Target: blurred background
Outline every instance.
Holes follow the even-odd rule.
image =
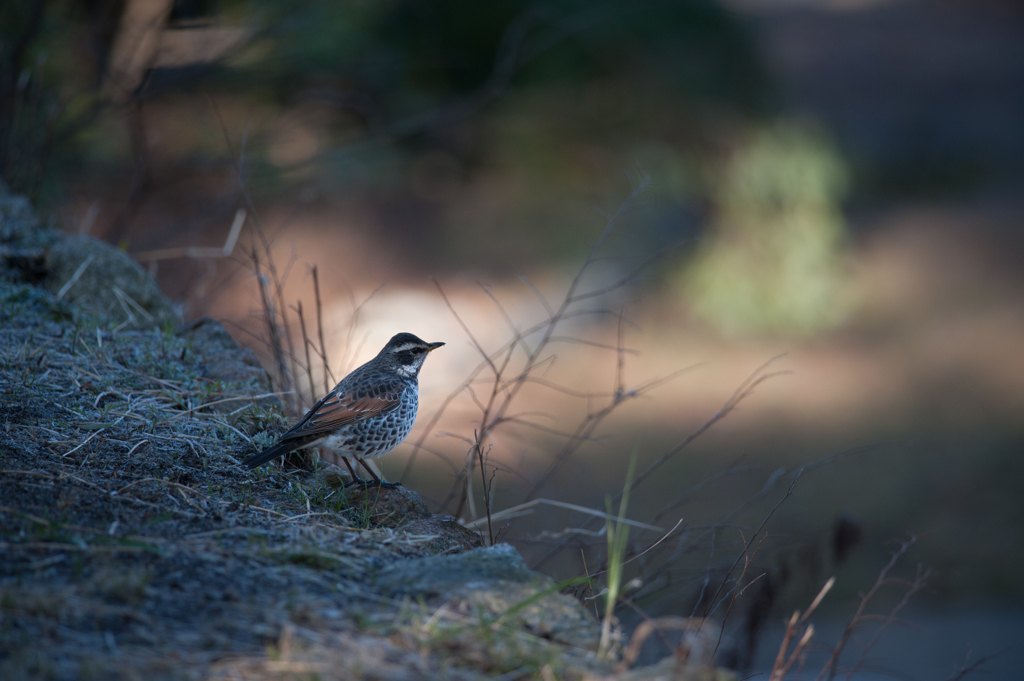
[[[0,167],[4,180],[62,229],[117,243],[150,269],[186,318],[213,316],[275,368],[257,270],[298,362],[278,372],[279,383],[308,397],[324,390],[318,340],[306,364],[296,306],[302,301],[310,337],[316,336],[313,267],[320,290],[324,355],[335,379],[374,355],[392,334],[405,330],[447,346],[431,356],[421,376],[420,420],[408,442],[382,462],[384,474],[419,492],[432,506],[474,522],[486,514],[479,468],[465,469],[490,394],[510,403],[484,439],[494,512],[543,498],[598,509],[623,487],[632,450],[640,471],[672,453],[633,493],[627,517],[661,530],[634,528],[635,551],[676,530],[625,575],[644,581],[619,617],[700,613],[743,546],[809,463],[775,514],[749,573],[765,575],[737,601],[718,659],[753,674],[771,667],[785,616],[806,605],[831,574],[838,584],[822,605],[816,655],[828,649],[894,549],[889,539],[925,534],[895,570],[910,579],[918,562],[932,570],[927,586],[899,616],[915,627],[893,627],[872,652],[864,673],[941,679],[968,662],[1017,644],[986,667],[1008,679],[1024,660],[1024,183],[1024,7],[1011,0],[637,0],[525,2],[269,0],[6,0],[0,7]],[[542,506],[532,514],[496,521],[493,531],[541,569],[563,578],[600,565],[606,553],[601,521],[569,508]],[[773,358],[764,380],[731,412],[680,450],[676,446],[715,416],[745,380]],[[481,352],[509,362],[497,385]],[[883,592],[872,611],[888,613],[903,591]],[[540,345],[575,279],[567,315]],[[514,333],[540,326],[506,353]],[[528,381],[515,381],[538,346]]]

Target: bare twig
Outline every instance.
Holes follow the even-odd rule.
[[[629,644],[616,670],[620,675],[630,668],[639,656],[643,643],[652,633],[662,630],[677,630],[686,633],[693,631],[699,631],[704,622],[701,618],[668,616],[650,619],[646,619],[635,629]]]
[[[862,596],[857,610],[847,625],[824,667],[816,678],[816,681],[826,678],[830,680],[836,675],[840,657],[845,646],[856,628],[863,620],[863,614],[868,604],[874,597],[882,586],[888,583],[887,577],[888,573],[896,564],[901,557],[920,539],[920,535],[913,535],[906,540],[902,542],[899,548],[892,554],[889,562],[881,570],[876,581],[870,590]]]
[[[693,441],[730,413],[747,397],[752,394],[753,390],[762,383],[778,376],[787,375],[792,372],[784,371],[767,373],[766,369],[785,355],[780,355],[773,358],[761,366],[742,383],[717,413],[710,418],[705,423],[675,446],[666,452],[641,473],[633,483],[633,487],[637,486],[664,464]]]
[[[850,681],[857,670],[861,668],[869,653],[875,646],[886,629],[896,621],[896,615],[906,606],[910,599],[925,586],[931,572],[918,564],[915,580],[909,585],[902,599],[891,610],[889,614],[879,626],[872,638],[862,650],[857,662],[847,671],[846,680]],[[861,621],[867,618],[862,615]]]
[[[534,499],[522,504],[494,513],[492,518],[495,522],[531,514],[536,507],[543,505],[559,507],[583,513],[596,518],[607,520],[616,518],[603,511],[562,501],[547,499]],[[634,520],[622,519],[623,524],[664,534],[664,529]],[[484,521],[482,519],[463,523],[466,527],[474,529],[479,528]],[[598,572],[591,576],[602,574]],[[603,530],[600,534],[604,534]]]
[[[729,526],[732,520],[768,495],[781,483],[791,483],[796,479],[806,473],[855,455],[866,453],[893,443],[876,443],[869,445],[856,447],[809,462],[790,472],[780,468],[771,474],[758,493],[749,498],[721,518],[718,522],[704,528],[690,528],[704,530],[699,534],[688,540],[685,544],[681,542],[670,558],[659,568],[647,576],[647,596],[655,589],[655,578],[668,572],[670,566],[684,555],[702,546],[711,546],[705,577],[700,596],[694,604],[693,615],[696,615],[698,608],[704,601],[704,594],[711,581],[711,572],[718,531]],[[721,477],[720,473],[697,485],[692,492],[711,480]],[[554,553],[548,553],[544,559],[550,558]],[[747,470],[744,466],[735,471]]]
[[[298,317],[302,333],[303,347],[305,352],[306,366],[305,366],[310,394],[308,402],[311,405],[315,400],[314,394],[316,390],[312,374],[312,368],[310,352],[310,348],[311,342],[308,337],[306,325],[303,313],[302,301],[299,300],[295,309]]]
[[[80,278],[82,276],[93,260],[94,256],[90,254],[79,266],[65,284],[61,288],[56,296],[56,300],[61,300],[64,296]]]
[[[512,338],[493,353],[487,353],[452,305],[439,283],[435,281],[435,285],[443,299],[481,357],[483,362],[443,403],[432,419],[428,433],[454,398],[468,387],[484,368],[490,368],[492,385],[491,397],[486,402],[478,433],[481,442],[485,442],[493,428],[504,420],[506,413],[533,370],[543,362],[542,356],[554,336],[557,326],[571,314],[569,309],[576,301],[577,290],[582,278],[596,258],[597,251],[602,247],[618,222],[633,202],[647,187],[650,178],[643,175],[641,181],[615,214],[609,217],[604,230],[592,247],[586,259],[576,273],[559,307],[542,322],[522,332],[514,333]],[[526,354],[523,367],[511,381],[502,380],[512,358],[512,350],[521,344]],[[462,473],[453,483],[446,498],[445,505],[450,501],[456,491],[465,487]],[[541,335],[533,349],[529,349],[524,340],[537,332]],[[426,434],[413,447],[413,451],[406,466],[407,473]],[[511,322],[499,304],[499,308],[512,328]],[[545,308],[551,307],[544,300]]]
[[[745,591],[747,587],[739,588],[742,586],[743,580],[750,566],[760,549],[764,541],[768,537],[766,532],[759,542],[753,553],[749,553],[750,543],[744,544],[744,551],[743,555],[744,563],[743,569],[736,582],[736,587],[733,591],[732,597],[727,608],[721,624],[719,634],[712,656],[716,653],[721,643],[729,616],[738,597]],[[765,575],[763,573],[752,580],[747,586],[749,586]],[[744,534],[740,531],[741,540]]]
[[[485,456],[482,445],[478,437],[474,444],[474,448],[479,461],[481,475],[482,489],[484,497],[485,508],[490,546],[494,544],[494,538],[492,522],[492,511],[490,491],[486,475],[486,465]]]
[[[319,353],[323,364],[323,388],[325,394],[330,391],[333,378],[330,371],[323,329],[322,304],[318,273],[318,269],[315,264],[311,269],[314,286],[318,336],[320,347]],[[354,327],[355,321],[353,318],[353,323],[350,329]]]
[[[788,623],[785,634],[770,675],[768,681],[782,681],[796,660],[799,659],[805,647],[813,635],[813,625],[809,625],[793,651],[787,659],[787,654],[790,642],[798,632],[798,627],[806,622],[835,583],[835,576],[827,581],[802,617],[799,611],[795,611]]]
[[[943,681],[959,681],[969,674],[977,671],[981,671],[980,667],[987,662],[1000,656],[1013,649],[1013,646],[1008,646],[991,654],[980,658],[970,665],[965,664],[958,670]]]
[[[789,488],[783,497],[776,503],[763,520],[749,541],[745,544],[743,553],[738,556],[730,568],[726,572],[720,585],[710,600],[709,604],[706,609],[704,615],[706,618],[716,607],[715,602],[728,580],[729,576],[735,568],[739,562],[747,553],[752,544],[779,507],[791,496],[800,476],[798,474],[793,480]]]
[[[735,409],[741,401],[751,394],[754,388],[767,380],[787,372],[766,373],[766,368],[780,357],[776,357],[760,367],[746,379],[720,409],[709,419],[679,443],[664,453],[633,481],[631,487],[635,487],[655,471]],[[562,542],[555,546],[536,563],[532,567],[537,570],[560,551],[566,545]],[[766,484],[764,489],[752,499],[728,516],[724,523],[761,497],[771,488],[772,484]],[[797,479],[804,469],[802,468],[794,474]],[[773,478],[769,483],[775,483]]]

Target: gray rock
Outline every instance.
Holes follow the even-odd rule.
[[[432,598],[451,594],[457,590],[490,587],[497,581],[532,584],[542,588],[551,584],[550,579],[530,570],[514,547],[507,544],[499,544],[491,547],[479,548],[453,555],[433,556],[397,563],[382,571],[377,580],[377,585],[383,592],[393,596],[404,595]]]
[[[563,593],[548,576],[531,571],[515,548],[505,543],[486,548],[480,548],[453,555],[433,556],[393,564],[379,574],[376,583],[379,590],[388,595],[418,597],[434,602],[447,602],[449,608],[466,615],[479,616],[483,615],[512,622],[538,636],[582,648],[594,649],[600,636],[599,625],[575,598]]]

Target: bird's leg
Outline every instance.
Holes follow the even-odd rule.
[[[360,478],[356,473],[354,469],[350,463],[348,457],[342,457],[342,459],[349,471],[352,477],[352,481],[345,486],[360,484],[365,486],[369,484],[369,482]]]
[[[373,478],[373,482],[363,481],[364,486],[368,487],[373,486],[381,487],[391,489],[401,486],[400,482],[389,483],[382,480],[366,463],[363,459],[357,459],[359,462]]]

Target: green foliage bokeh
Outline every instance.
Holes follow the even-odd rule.
[[[716,217],[713,231],[697,253],[684,278],[697,312],[729,336],[757,333],[808,333],[824,329],[842,320],[847,306],[843,286],[844,223],[839,204],[847,187],[847,171],[838,152],[819,131],[791,123],[781,123],[755,131],[725,163],[714,189]]]

